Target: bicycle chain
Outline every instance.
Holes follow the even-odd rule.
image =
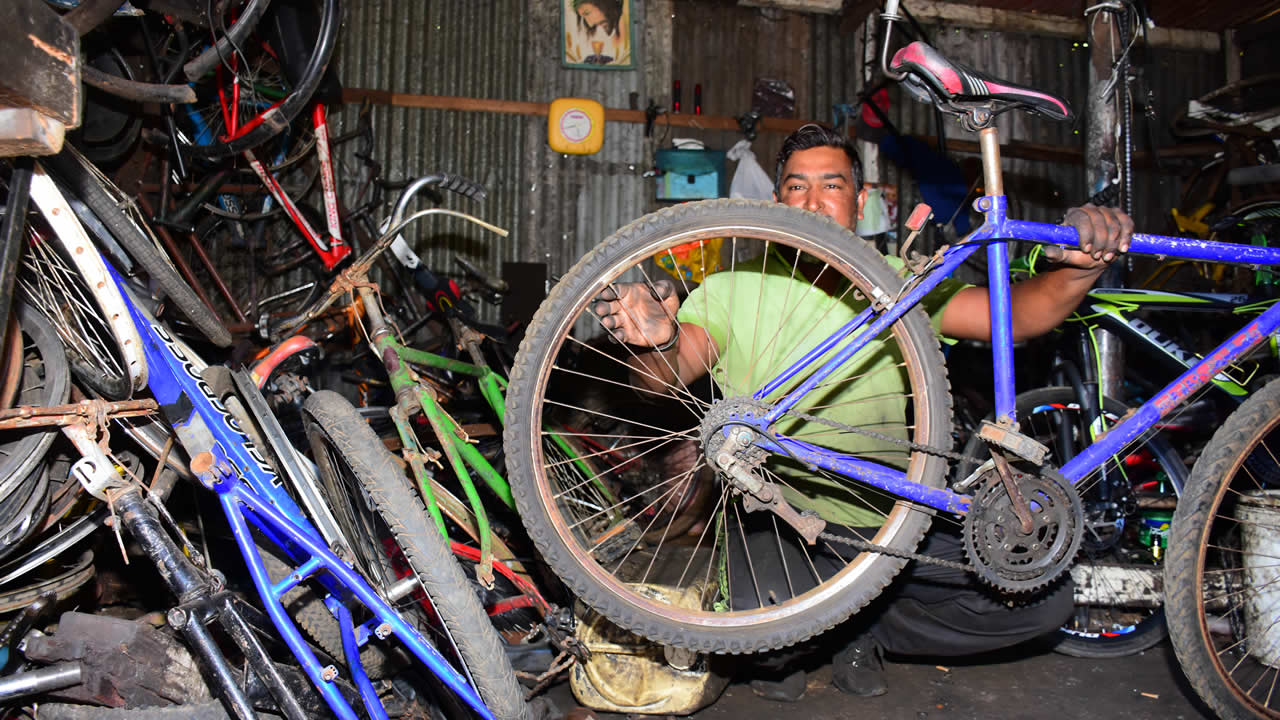
[[[861,540],[840,536],[827,532],[821,532],[818,537],[826,540],[843,543],[861,551],[873,552],[903,559],[917,561],[963,571],[976,572],[976,567],[971,563],[967,564],[943,559],[914,552],[898,549]]]

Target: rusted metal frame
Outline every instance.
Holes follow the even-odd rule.
[[[0,384],[0,408],[8,409],[13,406],[21,389],[21,383],[25,369],[24,356],[25,351],[20,326],[15,312],[12,322],[6,326],[0,325],[3,329],[4,337],[4,347],[8,349],[7,355],[3,360],[5,367],[3,380]]]
[[[135,417],[151,415],[158,412],[158,403],[151,399],[120,401],[108,401],[93,399],[71,404],[52,406],[23,406],[0,411],[0,430],[50,426],[64,426],[82,423],[92,426],[96,425],[99,419],[105,419],[109,417]]]
[[[182,257],[176,242],[166,228],[156,224],[155,229],[160,236],[176,266],[206,306],[217,316],[219,315],[202,286],[196,279],[190,267]],[[239,305],[218,273],[194,233],[188,233],[188,239],[197,256],[208,271],[215,287],[227,301],[237,319],[243,323],[248,320],[240,309]],[[154,217],[155,213],[145,196],[138,195],[139,204],[148,216]]]

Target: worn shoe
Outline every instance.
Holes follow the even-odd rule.
[[[751,689],[756,695],[769,700],[780,702],[797,702],[803,695],[806,688],[806,676],[804,670],[794,670],[779,679],[774,680],[760,679],[752,679],[749,684]]]
[[[883,652],[877,641],[867,633],[856,638],[833,657],[833,684],[844,693],[864,697],[881,696],[887,692],[887,682],[883,659]]]

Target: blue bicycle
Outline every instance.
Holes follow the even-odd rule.
[[[1095,470],[1147,436],[1155,424],[1280,327],[1280,308],[1267,309],[1060,468],[1050,464],[1049,449],[1019,429],[1015,400],[1008,250],[1011,239],[1074,247],[1075,229],[1009,218],[994,118],[1015,108],[1065,120],[1071,113],[1060,99],[955,65],[921,42],[906,46],[888,63],[885,71],[980,135],[986,195],[975,202],[986,222],[964,240],[931,257],[890,265],[876,250],[827,218],[795,208],[740,200],[718,200],[670,207],[635,221],[601,243],[562,278],[531,323],[511,374],[505,435],[513,491],[526,528],[545,558],[580,598],[617,623],[664,644],[701,652],[751,652],[787,646],[829,629],[876,598],[908,560],[968,569],[998,591],[1024,594],[1046,588],[1074,564],[1085,528],[1080,497],[1096,480]],[[1222,643],[1221,630],[1265,635],[1270,624],[1245,618],[1246,588],[1263,583],[1241,569],[1249,550],[1206,529],[1205,515],[1191,516],[1180,508],[1169,550],[1169,571],[1186,597],[1169,596],[1168,608],[1180,656],[1199,643],[1216,671],[1200,671],[1251,709],[1266,708],[1279,663],[1255,653],[1251,642]],[[988,256],[996,419],[979,430],[994,459],[949,486],[952,420],[947,371],[934,329],[938,311],[930,292],[980,249]],[[612,507],[584,508],[553,471],[560,461],[544,454],[542,437],[565,412],[588,418],[582,437],[662,459],[667,472],[643,493],[621,488]],[[592,306],[618,295],[624,283],[641,283],[657,300],[679,298],[679,311],[665,310],[674,333],[705,332],[713,341],[706,356],[683,353],[665,335],[643,345],[614,344]],[[1131,252],[1248,265],[1280,264],[1277,250],[1135,233]],[[713,507],[685,532],[665,532],[663,513],[706,465],[721,478]],[[966,551],[960,557],[927,557],[914,552],[931,522],[954,526]],[[1221,477],[1200,475],[1189,480],[1186,496],[1236,497],[1216,490]],[[1278,385],[1248,400],[1241,413],[1270,397],[1277,404]],[[1227,549],[1234,561],[1205,559],[1210,545]],[[682,264],[695,270],[671,278],[662,267]],[[1280,486],[1259,482],[1250,497]]]
[[[249,671],[271,695],[271,705],[287,717],[301,720],[327,710],[342,718],[389,716],[373,680],[387,677],[420,660],[447,697],[427,700],[457,707],[484,718],[527,718],[529,712],[500,640],[469,583],[394,458],[350,404],[334,393],[315,392],[304,405],[304,422],[317,467],[310,471],[285,437],[246,371],[207,366],[184,342],[150,314],[130,283],[101,257],[56,186],[38,165],[31,177],[31,199],[47,218],[48,228],[28,234],[29,251],[47,259],[49,299],[40,309],[74,305],[83,316],[108,318],[92,336],[102,345],[117,346],[126,387],[148,391],[190,460],[190,472],[218,498],[266,612],[265,617],[223,586],[223,579],[191,547],[178,547],[160,520],[165,513],[105,455],[93,433],[70,427],[67,432],[84,456],[72,472],[88,492],[120,510],[122,522],[155,563],[180,603],[168,612],[169,624],[186,638],[213,693],[232,717],[252,718],[259,703],[244,676]],[[229,660],[207,626],[217,623],[237,647],[245,667]],[[374,252],[383,250],[405,224],[397,220]],[[285,655],[268,640],[272,624],[289,652]],[[299,683],[299,665],[321,700]]]

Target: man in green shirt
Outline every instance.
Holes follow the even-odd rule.
[[[727,393],[749,393],[859,311],[834,284],[797,275],[786,259],[769,254],[710,276],[681,303],[670,283],[658,283],[657,299],[645,284],[625,284],[603,296],[593,309],[616,339],[634,347],[632,384],[663,393],[674,384],[688,386],[710,371]],[[931,565],[912,564],[883,596],[879,613],[859,631],[835,654],[833,680],[839,689],[858,696],[884,694],[882,650],[909,655],[966,655],[1006,647],[1057,629],[1073,607],[1069,582],[1038,602],[1013,607],[993,599],[971,574]],[[1058,266],[1012,286],[1012,325],[1014,341],[1041,335],[1056,327],[1074,310],[1109,263],[1127,250],[1133,222],[1118,210],[1088,206],[1069,210],[1064,221],[1079,230],[1079,251],[1047,246],[1044,255]],[[853,231],[865,201],[860,160],[848,138],[816,125],[807,125],[787,137],[778,156],[775,195],[777,201],[824,215]],[[901,374],[874,371],[897,362],[891,354],[864,353],[862,365],[840,369],[845,376],[875,377],[876,381],[833,385],[846,388],[804,400],[810,405],[856,408],[857,425],[902,429],[905,412]],[[990,340],[988,291],[946,280],[922,303],[938,333],[951,338]],[[787,499],[802,509],[816,509],[827,521],[854,528],[878,526],[884,517],[867,499],[833,493],[817,507],[792,489],[805,482],[830,483],[798,470],[787,481]],[[760,298],[804,297],[764,322],[779,356],[760,363],[757,348],[745,348],[743,338],[759,336],[759,319],[732,307],[765,307]],[[935,524],[920,550],[926,554],[953,560],[965,559],[959,534]],[[794,670],[781,681],[752,681],[754,691],[772,699],[795,700],[804,692],[804,673]],[[850,434],[831,448],[850,454],[870,452],[867,438]],[[883,448],[875,450],[879,461],[894,464]],[[734,302],[738,294],[751,302]],[[668,318],[679,320],[678,331]]]

